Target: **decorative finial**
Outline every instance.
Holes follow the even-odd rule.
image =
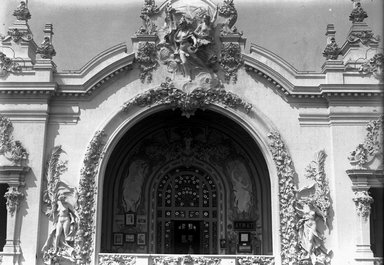
[[[53,29],[53,25],[51,24],[46,24],[44,30],[45,36],[43,42],[42,42],[40,47],[38,47],[36,52],[37,54],[41,54],[41,57],[44,59],[52,59],[52,57],[56,55],[56,52],[52,44]]]
[[[325,35],[328,37],[327,40],[327,44],[323,53],[323,56],[326,57],[327,60],[331,59],[332,60],[337,60],[338,57],[340,53],[340,50],[337,44],[336,45],[335,34],[336,32],[333,24],[328,24],[327,26],[327,30]]]
[[[360,1],[356,1],[352,0],[354,7],[354,8],[351,13],[349,17],[349,20],[353,22],[351,23],[359,22],[363,22],[365,18],[369,17],[368,16],[367,13],[363,9],[361,6],[361,5]]]
[[[14,9],[13,16],[14,16],[18,19],[16,20],[22,20],[26,21],[30,19],[31,19],[31,15],[28,8],[27,9],[27,5],[25,1],[21,1],[15,11]]]

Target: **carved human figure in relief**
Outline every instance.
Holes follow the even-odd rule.
[[[197,39],[197,46],[199,47],[203,45],[207,45],[213,42],[214,35],[213,37],[214,31],[213,24],[216,19],[218,10],[218,5],[217,7],[214,15],[211,20],[211,18],[208,14],[204,14],[202,20],[198,25],[194,31],[194,33]]]
[[[125,211],[127,212],[129,211],[136,212],[138,206],[139,206],[141,199],[141,193],[143,182],[148,170],[148,166],[146,162],[142,160],[135,160],[130,165],[128,174],[123,183],[122,199],[122,203]]]

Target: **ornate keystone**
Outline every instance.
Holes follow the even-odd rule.
[[[27,7],[25,1],[21,1],[18,7],[14,10],[13,15],[14,16],[18,19],[16,20],[23,20],[27,21],[27,20],[31,19],[31,15],[28,8]]]
[[[353,198],[353,202],[354,200],[356,206],[356,210],[359,216],[363,217],[365,220],[369,217],[371,209],[371,205],[373,202],[373,198],[370,196],[368,191],[355,191],[355,197]]]
[[[8,75],[10,73],[18,73],[22,70],[20,65],[12,60],[11,58],[7,57],[4,53],[0,51],[0,77],[4,77]]]
[[[164,104],[172,106],[172,107],[181,109],[183,116],[189,117],[194,114],[196,110],[200,108],[203,109],[207,106],[214,103],[219,103],[235,109],[242,106],[247,113],[248,113],[252,107],[251,104],[247,103],[236,95],[221,88],[212,88],[208,89],[198,88],[189,93],[183,91],[174,87],[173,83],[169,82],[162,83],[160,87],[156,89],[152,89],[137,96],[130,101],[124,104],[123,111],[127,111],[131,105],[136,105],[141,107],[150,106],[156,104]]]
[[[369,17],[368,16],[367,13],[363,9],[360,2],[356,2],[355,4],[354,2],[354,8],[351,13],[349,17],[349,20],[353,22],[351,23],[359,22],[363,22],[365,18]]]
[[[22,199],[24,199],[25,195],[21,192],[19,191],[17,187],[9,187],[7,192],[6,192],[4,196],[7,200],[6,204],[8,210],[11,215],[12,216],[13,216],[19,205]]]

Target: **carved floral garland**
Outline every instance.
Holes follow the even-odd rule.
[[[8,73],[18,73],[22,70],[20,65],[12,60],[11,58],[7,57],[4,53],[0,51],[0,77],[4,77],[8,75]]]
[[[238,264],[243,265],[256,265],[260,264],[265,265],[273,265],[275,264],[274,257],[266,257],[260,256],[256,256],[254,257],[249,257],[237,258]]]
[[[7,206],[8,211],[10,212],[11,216],[13,216],[21,200],[25,197],[24,193],[20,192],[17,187],[9,187],[7,192],[6,192],[4,196],[7,200],[6,204]]]
[[[128,111],[130,106],[135,105],[142,107],[160,104],[170,105],[173,108],[179,108],[184,116],[189,117],[199,108],[203,109],[208,105],[215,103],[219,103],[235,109],[242,106],[247,113],[252,109],[252,105],[244,101],[236,95],[221,88],[213,88],[207,89],[197,88],[190,93],[186,93],[183,91],[174,87],[173,83],[167,82],[166,83],[162,83],[160,87],[156,89],[151,89],[148,91],[140,94],[130,101],[124,104],[123,111]]]
[[[355,201],[356,208],[358,215],[362,217],[366,220],[369,217],[371,209],[371,205],[373,202],[373,198],[369,195],[368,191],[355,191],[355,196],[353,199],[354,203]]]
[[[224,43],[223,47],[221,51],[221,57],[220,64],[224,72],[225,76],[225,80],[226,80],[228,84],[232,78],[233,83],[237,83],[237,72],[239,68],[243,65],[243,60],[242,58],[240,45],[238,43],[234,43],[230,42],[232,43]]]
[[[117,265],[121,264],[128,265],[135,265],[136,263],[136,257],[127,255],[120,255],[116,254],[114,255],[99,255],[99,265]]]
[[[351,164],[356,166],[361,169],[366,167],[366,165],[374,159],[377,155],[382,155],[383,151],[383,131],[382,133],[383,125],[383,114],[379,119],[369,122],[366,128],[368,132],[364,141],[364,143],[358,145],[354,151],[350,154],[348,158]]]
[[[370,59],[364,63],[363,63],[359,69],[359,72],[365,75],[372,73],[374,76],[376,78],[380,80],[384,80],[383,67],[384,69],[384,55],[383,53],[379,53],[377,54],[376,54]]]
[[[181,257],[183,256],[175,257],[160,256],[156,257],[156,256],[152,257],[153,263],[156,265],[217,265],[221,262],[221,258],[197,257],[193,257],[189,255],[188,256]]]
[[[79,229],[75,241],[75,248],[79,264],[90,264],[91,260],[91,253],[93,253],[93,244],[95,229],[95,198],[97,190],[96,177],[100,160],[102,157],[102,150],[104,146],[103,138],[105,134],[103,131],[96,132],[88,147],[86,155],[83,162],[83,167],[81,171],[81,175],[79,189],[79,196],[78,200],[79,208],[78,210],[80,218]]]
[[[149,84],[152,80],[152,71],[155,70],[158,65],[158,63],[156,59],[157,57],[157,53],[156,46],[154,43],[147,42],[143,43],[140,43],[136,59],[136,61],[139,65],[140,71],[140,79],[143,84],[147,78],[147,80]]]
[[[26,150],[22,145],[20,141],[15,141],[12,136],[13,126],[11,121],[7,118],[1,115],[0,116],[0,155],[4,155],[5,157],[16,165],[21,165],[22,162],[27,160],[29,155]]]
[[[297,221],[296,214],[294,206],[296,201],[296,190],[294,180],[294,174],[295,172],[291,158],[281,137],[278,132],[272,132],[267,136],[271,139],[270,147],[277,169],[279,184],[280,219],[281,256],[282,261],[282,265],[286,265],[297,264],[298,260],[297,254],[298,238],[297,230],[295,228]]]

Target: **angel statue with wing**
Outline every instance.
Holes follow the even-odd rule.
[[[77,199],[78,195],[76,189],[71,187],[64,182],[60,180],[60,176],[67,170],[67,163],[60,160],[60,156],[64,151],[63,151],[60,146],[54,148],[49,161],[46,175],[47,187],[44,193],[43,199],[47,207],[45,213],[54,224],[42,249],[44,262],[50,265],[53,261],[57,262],[60,257],[71,261],[75,261],[75,252],[73,246],[75,235],[77,231],[79,221],[79,217],[76,210],[77,206]]]

